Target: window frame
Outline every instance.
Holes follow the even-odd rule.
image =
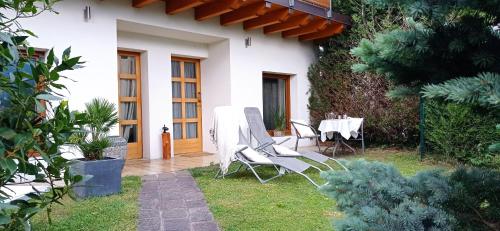
[[[285,113],[286,127],[284,132],[286,136],[292,135],[291,134],[291,110],[290,83],[291,75],[283,74],[279,74],[263,72],[262,77],[262,82],[265,78],[270,79],[278,79],[285,80]],[[272,136],[274,136],[274,130],[267,130],[268,133]],[[262,89],[262,94],[264,94],[264,92]]]

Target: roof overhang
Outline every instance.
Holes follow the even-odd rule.
[[[334,12],[327,5],[330,1],[314,0],[209,0],[165,0],[165,13],[171,15],[176,14],[190,9],[194,9],[195,20],[202,21],[215,17],[220,17],[220,25],[225,26],[242,23],[245,30],[263,29],[265,34],[281,33],[284,38],[297,38],[301,41],[307,41],[324,39],[341,33],[346,28],[350,27],[351,23],[350,17]],[[140,8],[163,0],[133,0],[133,7]]]

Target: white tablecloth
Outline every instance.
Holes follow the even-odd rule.
[[[350,118],[346,119],[338,119],[322,120],[318,129],[321,133],[321,140],[324,142],[327,138],[332,139],[334,132],[339,132],[344,139],[348,139],[351,137],[357,138],[359,130],[363,122],[363,118]]]

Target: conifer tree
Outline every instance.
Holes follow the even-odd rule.
[[[373,39],[363,39],[358,47],[352,49],[352,53],[362,61],[351,68],[356,72],[373,72],[385,75],[394,81],[399,86],[407,89],[392,92],[406,94],[419,92],[422,86],[429,84],[435,84],[463,76],[475,76],[482,72],[500,73],[500,36],[498,31],[495,27],[500,21],[500,0],[449,0],[445,1],[423,0],[367,0],[375,7],[399,6],[409,17],[403,27],[377,34]]]

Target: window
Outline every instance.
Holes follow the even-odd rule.
[[[268,131],[271,131],[275,129],[275,117],[281,113],[285,114],[286,126],[285,132],[288,134],[290,133],[290,76],[284,75],[271,74],[263,73],[263,117],[265,126]]]

